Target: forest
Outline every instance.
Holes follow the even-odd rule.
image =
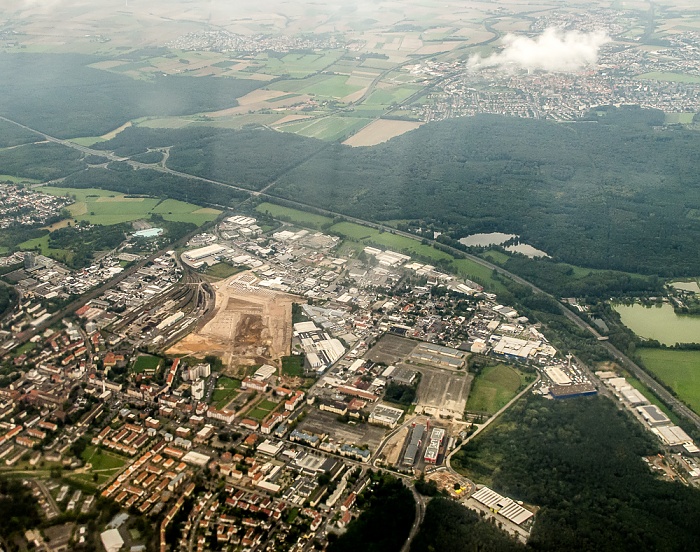
[[[411,221],[411,225],[445,233],[442,240],[455,240],[474,232],[500,231],[519,235],[521,240],[547,252],[554,260],[585,267],[664,276],[700,273],[700,258],[695,254],[700,232],[700,183],[695,176],[700,172],[700,136],[695,131],[657,126],[660,112],[629,108],[609,111],[601,120],[564,124],[486,115],[436,122],[373,147],[355,148],[260,129],[235,131],[199,127],[176,130],[129,129],[99,147],[125,155],[141,154],[149,147],[173,146],[168,167],[257,190],[277,180],[268,193],[365,219]],[[655,283],[618,276],[612,287],[637,292],[653,287]],[[601,283],[590,278],[581,292],[599,293]]]
[[[410,552],[419,552],[457,551],[468,552],[524,552],[526,547],[513,540],[493,524],[484,520],[475,512],[450,499],[442,498],[434,498],[428,503],[420,530],[411,545]]]
[[[415,504],[411,491],[398,479],[389,475],[377,476],[375,473],[374,481],[358,498],[358,506],[364,508],[360,515],[349,524],[345,533],[334,539],[329,535],[329,552],[395,552],[401,549],[408,536],[415,517]]]
[[[261,82],[228,78],[175,76],[159,76],[150,81],[133,79],[128,76],[88,67],[104,59],[99,57],[75,54],[12,53],[0,55],[0,74],[11,77],[0,80],[0,115],[60,138],[102,135],[135,118],[146,116],[182,115],[233,107],[237,105],[236,99],[260,86]]]
[[[111,140],[94,145],[96,149],[115,151],[119,156],[131,156],[143,154],[148,148],[172,146],[168,163],[169,168],[255,190],[259,190],[282,174],[297,166],[309,157],[327,146],[324,142],[300,137],[293,134],[245,129],[239,131],[221,130],[209,127],[196,127],[176,130],[160,130],[144,128],[129,128]]]
[[[371,148],[348,148],[335,143],[281,178],[274,194],[358,217],[377,220],[422,219],[454,239],[476,232],[500,231],[519,235],[521,240],[543,250],[556,259],[580,266],[668,276],[700,273],[700,258],[695,254],[700,232],[700,184],[695,176],[700,170],[700,137],[696,132],[680,129],[659,130],[649,124],[648,112],[638,110],[640,122],[634,117],[611,117],[609,123],[592,122],[565,124],[485,115],[433,123]]]
[[[0,151],[0,174],[43,181],[51,180],[63,177],[86,168],[87,166],[82,160],[83,155],[78,151],[53,143],[32,143]]]
[[[495,426],[467,445],[453,458],[453,466],[478,481],[489,481],[494,489],[508,496],[540,507],[528,546],[538,550],[650,550],[665,551],[694,549],[699,538],[700,491],[677,482],[663,481],[650,471],[641,457],[658,453],[659,446],[652,435],[606,398],[572,399],[565,401],[550,401],[532,396],[517,402]]]

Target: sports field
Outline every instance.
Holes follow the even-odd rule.
[[[466,410],[470,412],[482,412],[490,414],[494,414],[516,395],[518,391],[526,381],[525,374],[506,364],[498,364],[484,368],[474,380],[466,406]]]
[[[655,374],[663,382],[674,390],[680,399],[689,405],[695,412],[700,413],[700,351],[688,350],[657,349],[641,348],[638,352],[646,368]]]
[[[161,358],[156,356],[148,355],[140,355],[136,360],[130,372],[137,374],[142,373],[148,370],[157,370],[161,362]]]
[[[247,412],[246,417],[254,419],[261,421],[266,417],[277,407],[278,403],[265,399],[259,403],[251,410]]]
[[[212,402],[217,409],[225,408],[238,394],[238,390],[241,386],[241,381],[239,380],[221,376],[223,377],[218,378],[212,397]]]
[[[148,219],[152,213],[161,214],[165,220],[179,222],[190,222],[200,225],[216,218],[221,211],[213,209],[203,208],[199,206],[171,199],[162,200],[158,198],[146,197],[129,197],[119,192],[92,188],[82,189],[51,187],[39,188],[42,192],[57,196],[69,195],[75,198],[75,202],[67,208],[74,219],[85,221],[95,224],[110,225],[142,219]]]

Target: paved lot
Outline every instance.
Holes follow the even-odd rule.
[[[435,416],[450,416],[460,420],[463,415],[473,376],[463,371],[458,373],[436,369],[421,367],[422,376],[417,395],[418,403],[415,413],[423,413]]]
[[[338,422],[336,414],[329,412],[313,409],[299,426],[299,430],[320,434],[325,433],[338,442],[354,443],[358,445],[367,444],[372,451],[376,450],[385,434],[386,430],[380,427],[359,423],[354,425]]]
[[[395,335],[389,334],[385,334],[368,352],[364,357],[374,362],[383,362],[389,365],[392,365],[404,360],[413,350],[418,344],[418,342]]]

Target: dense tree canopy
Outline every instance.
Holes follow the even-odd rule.
[[[401,549],[409,534],[410,529],[415,517],[415,504],[410,490],[399,480],[391,476],[386,475],[371,486],[364,497],[367,501],[365,508],[359,516],[348,525],[346,532],[329,546],[329,552],[396,552]]]
[[[477,480],[491,480],[495,488],[507,495],[542,507],[535,522],[530,545],[539,550],[693,550],[700,537],[697,519],[700,514],[700,491],[680,484],[659,480],[640,458],[658,452],[658,443],[635,421],[606,398],[576,399],[565,401],[547,401],[541,398],[531,397],[517,403],[494,428],[468,444],[454,457],[453,466],[460,466]]]
[[[423,521],[420,530],[410,548],[411,552],[450,552],[454,551],[467,552],[522,552],[527,548],[511,539],[508,535],[491,523],[485,521],[475,512],[450,499],[440,498],[435,498],[428,503]]]

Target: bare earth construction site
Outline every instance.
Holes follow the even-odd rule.
[[[265,363],[273,363],[279,366],[279,360],[282,356],[289,355],[292,332],[292,306],[296,297],[256,286],[257,279],[251,272],[244,272],[233,276],[214,285],[216,292],[216,306],[212,318],[201,327],[178,342],[169,350],[167,354],[201,357],[210,354],[220,356],[227,367],[258,365]]]

